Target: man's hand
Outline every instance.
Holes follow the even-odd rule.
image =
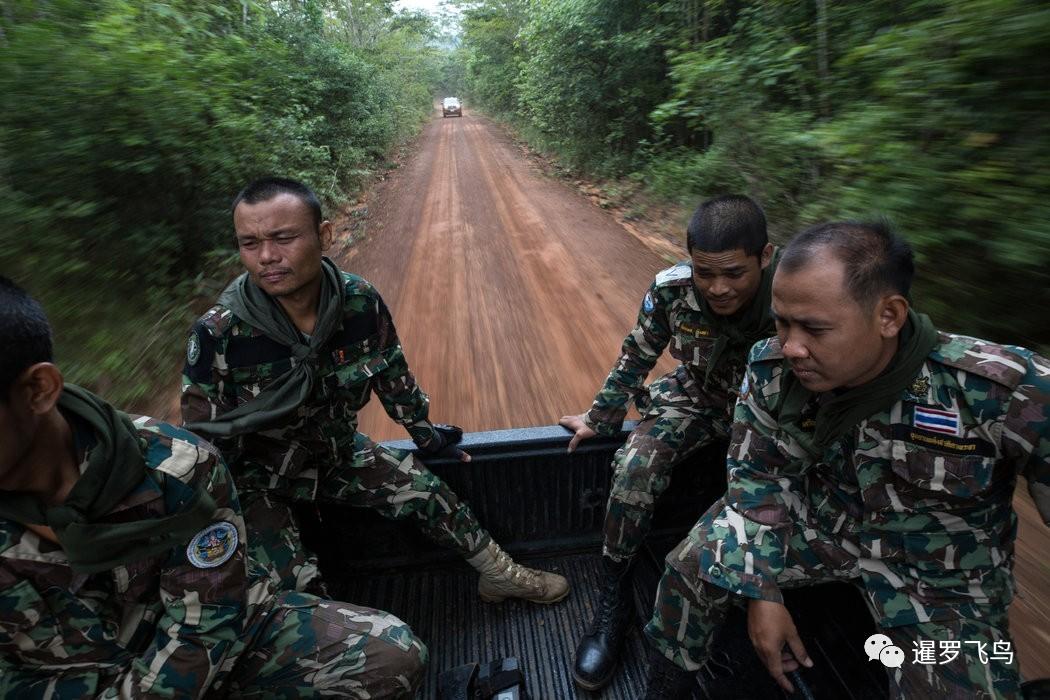
[[[462,440],[463,430],[457,426],[442,424],[434,424],[435,435],[425,446],[420,446],[420,450],[428,457],[455,458],[463,462],[471,462],[471,456],[456,446]]]
[[[763,600],[751,599],[748,608],[748,633],[756,652],[776,682],[788,693],[793,693],[795,689],[784,674],[798,670],[800,664],[808,668],[814,666],[800,639],[790,614],[783,604]],[[785,649],[785,644],[790,650]]]
[[[584,414],[580,415],[563,416],[560,420],[558,424],[574,432],[567,449],[568,454],[574,452],[581,441],[595,437],[598,434],[584,423]]]

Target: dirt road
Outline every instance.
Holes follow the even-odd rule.
[[[655,273],[673,260],[664,241],[626,230],[613,216],[561,182],[542,176],[503,132],[486,119],[469,115],[459,118],[436,119],[428,125],[413,155],[369,196],[366,237],[341,258],[345,267],[375,283],[393,312],[410,365],[432,400],[431,416],[435,420],[459,424],[469,431],[552,424],[563,414],[586,409],[616,357],[623,337],[633,324],[640,299]],[[1015,503],[1021,521],[1016,572],[1019,592],[1011,608],[1011,629],[1026,678],[1050,676],[1050,537],[1022,486]],[[387,418],[376,400],[362,414],[362,430],[377,439],[404,439],[405,433]],[[666,360],[656,371],[671,367]]]
[[[392,310],[410,366],[432,399],[431,418],[457,424],[470,431],[553,424],[562,414],[586,410],[615,360],[624,336],[632,327],[642,297],[654,274],[670,263],[622,227],[616,219],[561,182],[540,176],[511,141],[487,119],[468,116],[435,120],[427,126],[414,156],[370,197],[367,240],[355,246],[343,264],[375,284]],[[376,439],[404,438],[406,433],[387,418],[376,400],[362,414],[361,429]]]

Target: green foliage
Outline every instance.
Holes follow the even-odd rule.
[[[439,71],[438,86],[439,94],[445,96],[458,96],[467,93],[467,79],[466,66],[468,59],[467,52],[460,48],[443,53]]]
[[[832,122],[813,130],[829,168],[826,183],[835,196],[813,206],[814,215],[827,216],[837,212],[885,212],[905,230],[920,256],[920,269],[943,271],[920,282],[919,297],[936,317],[953,319],[967,331],[1021,344],[1048,347],[1050,338],[1044,306],[1050,286],[1050,202],[1043,193],[1050,191],[1050,133],[1045,122],[1046,76],[1050,70],[1050,9],[1030,2],[969,0],[942,4],[924,18],[883,30],[845,53],[839,66],[869,87],[865,95],[846,105]]]
[[[1048,350],[1050,334],[1044,311],[1050,281],[1050,134],[1045,117],[1050,59],[1050,9],[1036,0],[891,0],[875,3],[831,3],[826,0],[461,0],[461,43],[452,16],[394,12],[392,0],[6,0],[0,13],[0,268],[42,299],[56,327],[58,356],[71,379],[92,386],[123,405],[141,406],[153,391],[172,382],[196,295],[203,299],[232,274],[228,201],[247,179],[272,172],[304,179],[334,208],[367,178],[393,144],[413,133],[431,112],[434,95],[468,94],[476,105],[515,124],[521,132],[571,165],[602,175],[628,175],[658,194],[690,206],[703,196],[738,190],[760,199],[779,238],[820,220],[887,215],[913,242],[921,265],[916,302],[946,328]]]
[[[367,47],[352,44],[353,33],[329,22],[334,10],[323,0],[260,3],[169,0],[165,2],[54,0],[9,3],[0,20],[0,213],[6,224],[0,236],[0,270],[28,287],[45,304],[56,330],[58,356],[70,379],[102,390],[120,405],[140,405],[157,386],[173,385],[186,329],[196,310],[190,302],[196,289],[214,275],[228,276],[232,269],[213,265],[215,251],[228,250],[231,237],[228,202],[245,181],[264,174],[280,174],[308,181],[332,207],[344,202],[348,188],[358,187],[393,144],[413,132],[429,112],[441,57],[426,47],[425,24],[419,17],[399,18],[386,3],[364,3],[375,9],[373,24],[355,27],[370,38]],[[336,4],[346,9],[364,0]]]
[[[802,205],[816,184],[813,143],[806,131],[815,118],[815,89],[806,68],[812,53],[796,25],[806,17],[802,3],[772,3],[742,10],[731,33],[671,54],[670,80],[674,88],[671,97],[652,112],[652,119],[660,129],[660,143],[668,148],[667,155],[660,151],[643,172],[656,183],[658,193],[679,199],[730,191],[746,191],[764,204],[775,231],[794,231]],[[707,148],[685,148],[674,145],[674,129],[681,124],[707,135]],[[674,179],[659,171],[670,164]]]
[[[519,70],[518,64],[522,59],[518,35],[524,22],[524,0],[509,0],[505,2],[484,3],[465,12],[463,23],[466,65],[466,81],[471,98],[486,110],[498,115],[512,115],[518,107],[518,101],[516,84]]]
[[[662,83],[663,65],[659,35],[647,18],[653,3],[624,0],[556,0],[538,5],[520,34],[526,50],[517,82],[519,114],[533,133],[541,134],[545,144],[575,165],[613,171],[629,168],[638,141],[652,134],[647,115],[664,96]]]
[[[764,203],[774,234],[782,239],[809,224],[832,219],[885,216],[894,221],[915,247],[919,263],[916,303],[945,328],[1048,350],[1050,333],[1044,311],[1050,280],[1050,169],[1050,134],[1045,117],[1050,69],[1050,9],[1035,0],[892,0],[876,3],[831,3],[826,0],[675,0],[664,2],[573,0],[481,0],[466,12],[463,47],[468,56],[468,86],[482,106],[512,121],[527,138],[598,175],[630,175],[660,196],[691,206],[700,198],[728,191],[743,191]]]

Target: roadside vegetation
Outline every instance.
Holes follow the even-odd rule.
[[[69,379],[97,389],[118,405],[146,408],[159,389],[171,387],[193,313],[236,271],[228,204],[240,186],[255,176],[278,173],[308,181],[324,196],[331,214],[383,164],[384,154],[415,132],[431,112],[434,93],[450,72],[446,51],[439,48],[442,28],[427,14],[394,12],[391,1],[349,0],[7,0],[0,4],[0,96],[0,271],[24,284],[43,302],[56,329],[58,357]]]
[[[689,209],[701,196],[740,190],[761,200],[780,239],[810,223],[832,218],[886,215],[906,233],[919,253],[923,274],[915,301],[943,327],[1050,351],[1050,196],[1050,123],[1046,118],[1050,64],[1050,8],[1036,0],[899,0],[834,4],[824,0],[543,0],[451,0],[460,11],[458,36],[448,16],[395,11],[391,0],[3,0],[0,14],[0,273],[13,277],[44,302],[55,327],[59,358],[70,379],[102,392],[115,403],[143,410],[156,401],[158,388],[172,386],[190,320],[236,270],[228,203],[241,184],[261,174],[281,173],[311,182],[336,214],[430,114],[435,96],[466,95],[573,172],[610,181],[609,192],[636,192]],[[629,219],[644,217],[644,206],[626,202]]]
[[[822,0],[545,0],[482,0],[464,3],[462,59],[469,96],[480,107],[511,124],[530,143],[580,173],[640,186],[649,194],[690,207],[702,197],[728,191],[746,192],[764,203],[774,232],[782,239],[809,224],[828,219],[887,216],[907,235],[919,255],[920,279],[914,301],[943,328],[1050,350],[1050,196],[1050,124],[1045,117],[1050,91],[1050,7],[1035,0],[903,0],[839,3]]]

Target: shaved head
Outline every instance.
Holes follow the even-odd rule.
[[[908,298],[914,273],[914,264],[912,250],[906,241],[895,233],[885,221],[869,222],[846,221],[821,224],[805,230],[789,241],[782,254],[779,268],[788,273],[793,273],[809,265],[825,251],[843,264],[845,273],[844,283],[851,298],[864,308],[871,308],[883,295],[895,293]]]

